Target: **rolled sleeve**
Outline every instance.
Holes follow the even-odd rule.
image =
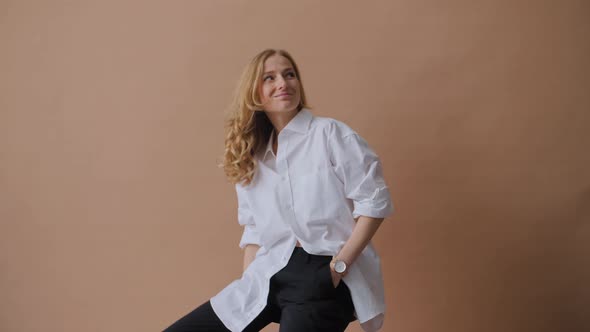
[[[360,216],[366,216],[376,218],[386,218],[394,212],[394,208],[389,189],[383,177],[380,159],[363,138],[343,123],[332,129],[329,142],[330,160],[337,176],[343,184],[346,197],[354,202],[352,214],[355,219]]]
[[[243,233],[239,242],[239,247],[243,249],[249,244],[254,244],[260,246],[260,237],[255,224],[255,220],[248,206],[244,191],[240,184],[236,184],[236,189],[238,204],[238,223],[244,227]]]

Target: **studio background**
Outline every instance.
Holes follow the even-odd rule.
[[[287,49],[298,62],[313,114],[343,120],[364,137],[381,158],[396,212],[385,220],[373,241],[383,261],[387,307],[384,332],[590,331],[590,156],[588,149],[590,122],[590,3],[586,1],[310,1],[1,1],[0,11],[0,331],[15,332],[55,331],[160,331],[216,293],[241,274],[242,258],[235,192],[216,165],[223,152],[223,115],[240,73],[251,57],[266,47]],[[347,331],[361,331],[356,320]],[[279,331],[274,323],[263,331]]]

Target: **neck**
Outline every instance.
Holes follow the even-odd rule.
[[[273,112],[265,111],[266,114],[273,126],[275,130],[275,140],[280,132],[299,112],[298,108],[293,109],[295,110],[287,111]]]

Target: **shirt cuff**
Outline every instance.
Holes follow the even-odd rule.
[[[254,244],[260,246],[260,242],[259,235],[254,225],[246,225],[245,224],[243,233],[239,243],[239,248],[243,249],[249,244]]]
[[[394,210],[394,207],[390,197],[388,187],[384,187],[380,188],[377,188],[371,196],[371,198],[359,201],[355,200],[353,202],[354,209],[352,214],[354,219],[358,218],[360,216],[365,216],[375,218],[385,218],[393,214]]]

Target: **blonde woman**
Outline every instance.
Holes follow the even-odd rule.
[[[379,158],[363,138],[343,122],[327,117],[314,116],[306,100],[300,72],[293,58],[284,50],[267,49],[256,55],[245,69],[239,84],[228,123],[223,166],[228,179],[235,185],[238,203],[237,214],[239,224],[245,226],[239,245],[244,251],[243,274],[203,304],[177,321],[165,331],[169,332],[190,331],[259,331],[272,322],[280,324],[280,332],[344,331],[349,323],[358,319],[365,332],[377,331],[382,327],[385,309],[383,283],[379,257],[370,241],[384,219],[394,212],[388,188],[384,180]]]

